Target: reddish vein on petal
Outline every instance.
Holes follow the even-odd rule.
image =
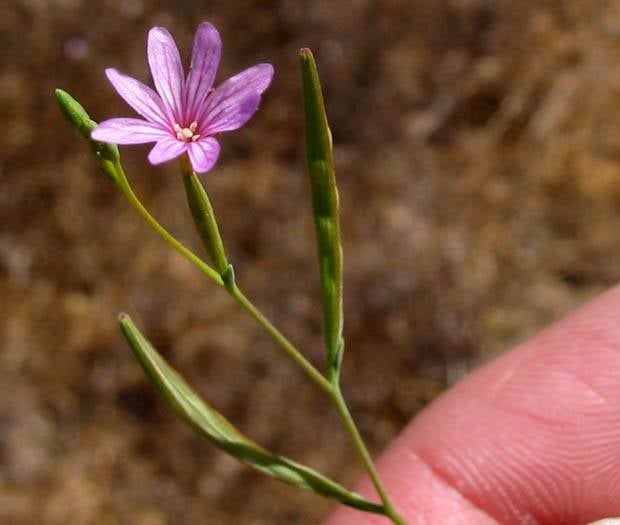
[[[166,137],[157,142],[148,155],[148,159],[151,163],[157,165],[172,160],[187,151],[187,142],[181,142],[171,137]]]
[[[207,137],[207,138],[188,144],[188,154],[193,167],[196,172],[201,173],[209,171],[217,161],[220,151],[220,146],[217,140],[212,137]]]
[[[218,32],[209,22],[203,22],[199,27],[195,36],[190,68],[185,86],[185,120],[191,120],[197,115],[197,110],[204,101],[213,85],[221,57],[221,40]]]
[[[151,122],[158,123],[165,127],[170,124],[170,119],[167,115],[161,97],[154,91],[143,83],[112,68],[108,68],[105,72],[108,79],[121,97],[139,114]]]
[[[184,81],[183,72],[179,51],[171,35],[164,27],[154,27],[149,32],[147,46],[147,54],[152,76],[157,90],[165,104],[177,121],[183,117],[183,107],[182,94]]]
[[[160,126],[140,119],[130,118],[114,118],[101,122],[91,133],[91,137],[95,140],[99,141],[125,145],[136,144],[142,144],[156,141],[168,136],[168,131]]]

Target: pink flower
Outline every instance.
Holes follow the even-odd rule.
[[[269,64],[257,64],[230,78],[214,89],[212,87],[221,57],[221,40],[218,32],[208,21],[199,25],[195,36],[190,71],[185,79],[178,49],[170,33],[165,28],[155,27],[149,31],[147,47],[148,62],[157,92],[139,81],[111,68],[106,70],[106,75],[120,96],[145,119],[131,118],[113,118],[102,122],[92,131],[91,136],[94,140],[116,144],[140,144],[156,142],[147,159],[153,164],[160,164],[187,153],[194,170],[199,173],[207,172],[213,167],[219,155],[220,147],[216,137],[219,133],[237,129],[244,125],[257,110],[262,94],[270,84],[273,76],[273,67]]]

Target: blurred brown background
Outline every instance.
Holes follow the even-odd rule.
[[[0,11],[0,114],[3,124],[0,157],[0,522],[4,524],[315,524],[331,507],[319,498],[259,477],[200,440],[171,415],[147,382],[120,337],[114,320],[121,309],[130,313],[158,347],[215,406],[261,444],[305,462],[350,485],[361,471],[335,416],[321,396],[232,301],[156,238],[98,171],[81,139],[63,120],[52,99],[55,86],[67,89],[98,119],[132,114],[104,79],[103,68],[111,65],[148,82],[144,42],[149,26],[169,27],[187,59],[195,26],[207,18],[220,29],[225,47],[219,80],[261,60],[274,63],[277,74],[259,112],[244,130],[222,137],[223,156],[206,179],[241,286],[318,366],[323,360],[313,232],[302,152],[302,127],[296,53],[303,45],[315,49],[331,119],[342,205],[346,266],[346,324],[345,391],[365,437],[376,454],[422,406],[467,370],[533,332],[620,277],[620,9],[615,1],[412,0],[280,1],[7,0]],[[146,148],[124,148],[125,167],[146,205],[182,239],[200,249],[185,208],[182,187],[174,165],[152,168],[146,163]]]

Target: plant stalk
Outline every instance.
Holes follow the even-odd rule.
[[[234,282],[228,287],[221,275],[168,232],[146,209],[134,192],[127,178],[121,165],[117,163],[116,168],[119,176],[118,181],[119,187],[132,206],[154,231],[171,247],[196,267],[217,285],[225,289],[235,300],[272,338],[290,359],[294,361],[311,380],[325,393],[335,406],[345,429],[351,440],[378,494],[384,509],[384,515],[396,525],[406,525],[405,521],[398,515],[389,498],[367,449],[347,406],[337,382],[332,383],[307,360],[301,353],[262,313],[245,295]]]
[[[137,197],[127,179],[122,167],[119,163],[116,167],[119,175],[119,187],[132,206],[145,221],[165,242],[219,286],[227,290],[232,297],[240,304],[279,345],[284,351],[324,393],[331,397],[332,389],[331,385],[325,378],[286,338],[253,304],[241,291],[235,284],[229,290],[220,275],[211,267],[169,233],[148,211]]]
[[[359,457],[367,472],[383,505],[386,517],[389,517],[395,525],[406,525],[405,521],[396,511],[385,489],[368,450],[350,412],[342,394],[339,384],[335,383],[332,386],[332,391],[331,398],[339,414],[341,420],[357,452]]]
[[[327,380],[295,347],[254,305],[235,284],[229,291],[230,295],[242,306],[286,353],[306,374],[325,394],[332,398],[332,386]]]

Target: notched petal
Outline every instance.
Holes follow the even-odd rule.
[[[248,91],[251,90],[261,94],[268,88],[273,78],[274,73],[274,69],[272,65],[267,63],[262,63],[251,67],[239,73],[225,81],[218,89],[222,91],[222,95],[229,96],[241,89]]]
[[[151,122],[166,126],[170,124],[166,115],[162,100],[159,95],[149,87],[136,79],[124,74],[113,68],[108,68],[105,72],[108,79],[120,96],[138,113],[146,119]]]
[[[195,36],[190,69],[185,87],[185,121],[192,121],[200,108],[213,84],[221,58],[221,39],[218,31],[209,22],[203,22],[198,28]]]
[[[258,107],[262,93],[267,89],[273,77],[273,67],[269,64],[258,64],[232,77],[219,86],[208,99],[204,110],[201,119],[209,133],[214,133],[234,130],[244,125],[251,117]]]
[[[157,165],[171,160],[186,152],[188,143],[180,141],[175,138],[167,137],[157,142],[148,155],[148,159],[151,164]]]
[[[155,86],[164,103],[177,121],[183,117],[183,89],[184,79],[183,69],[178,49],[171,34],[163,27],[154,27],[149,32],[147,46],[148,61]]]
[[[101,122],[91,133],[91,138],[97,141],[121,145],[140,144],[155,142],[169,136],[169,132],[158,125],[144,120],[132,118],[114,118]]]
[[[238,129],[247,123],[247,122],[254,114],[259,107],[261,96],[256,93],[249,93],[242,99],[227,105],[222,104],[213,108],[211,112],[206,116],[204,125],[209,134],[219,133]]]
[[[188,154],[194,171],[198,173],[204,173],[210,170],[216,163],[220,152],[220,146],[217,140],[212,137],[207,137],[207,138],[188,144]]]

